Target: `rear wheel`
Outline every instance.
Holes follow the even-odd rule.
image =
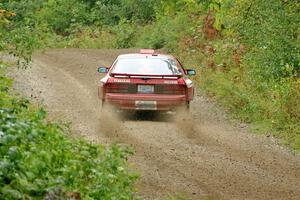
[[[180,111],[185,113],[189,113],[190,111],[190,102],[188,102],[184,103],[180,108]]]
[[[186,102],[185,106],[185,110],[186,112],[190,112],[190,102],[188,102],[190,101]]]
[[[101,113],[113,112],[112,111],[114,110],[112,106],[109,102],[103,101],[102,100],[101,109]]]
[[[101,105],[101,112],[105,111],[106,106],[107,108],[106,102],[102,100]]]
[[[190,103],[189,102],[185,102],[185,103],[178,107],[177,108],[175,111],[176,113],[185,114],[189,114],[190,112]]]

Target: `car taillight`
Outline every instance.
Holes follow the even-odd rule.
[[[172,94],[176,95],[177,94],[185,94],[186,92],[186,86],[184,85],[173,85],[169,84],[171,85],[156,85],[156,92],[154,93],[161,94]]]
[[[133,84],[114,83],[112,85],[111,83],[106,85],[106,93],[135,93],[136,91],[136,86]]]

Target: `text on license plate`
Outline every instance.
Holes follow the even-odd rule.
[[[155,101],[135,101],[136,110],[157,110],[157,102]]]
[[[137,93],[154,93],[154,86],[152,85],[138,85],[137,91],[139,92]]]

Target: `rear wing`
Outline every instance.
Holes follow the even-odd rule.
[[[118,73],[111,73],[110,76],[114,77],[118,76],[119,77],[139,78],[165,78],[176,79],[174,78],[178,79],[182,77],[181,73],[180,75],[160,75],[144,74],[134,74]]]

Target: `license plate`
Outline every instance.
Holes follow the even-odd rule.
[[[145,94],[150,93],[154,93],[154,86],[152,85],[138,85],[137,91],[139,92],[137,93],[147,93]]]
[[[135,105],[137,110],[157,110],[157,102],[155,101],[135,101]]]

